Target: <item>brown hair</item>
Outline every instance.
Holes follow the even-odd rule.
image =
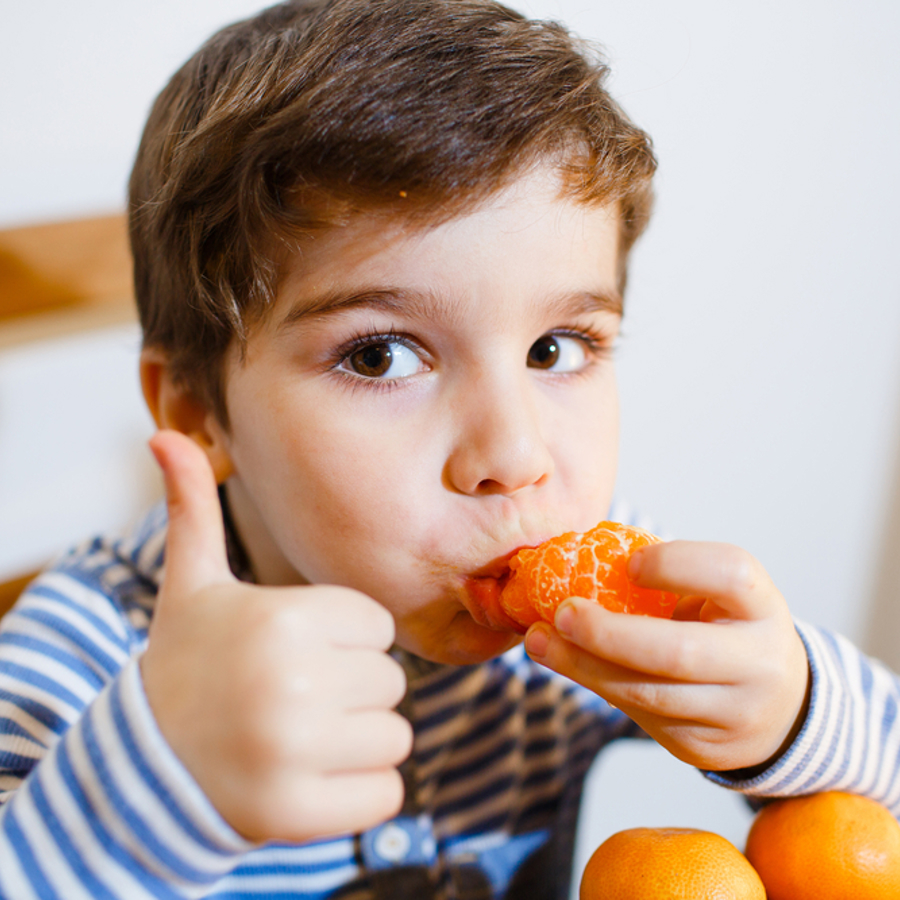
[[[158,97],[149,116],[130,181],[130,227],[136,291],[145,343],[167,352],[174,376],[195,391],[227,426],[221,370],[225,350],[268,308],[277,287],[279,258],[302,234],[346,221],[356,210],[377,210],[434,223],[463,211],[507,184],[528,165],[547,157],[558,163],[567,194],[585,202],[616,203],[621,216],[620,281],[624,287],[626,255],[648,220],[655,159],[647,135],[630,123],[603,87],[607,67],[558,24],[531,21],[491,0],[290,0],[218,32],[179,70]]]

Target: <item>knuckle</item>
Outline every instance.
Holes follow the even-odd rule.
[[[353,613],[378,615],[370,609],[378,606],[368,595],[354,588],[338,585],[326,586],[323,590],[329,604],[340,606],[343,611]]]
[[[362,651],[364,663],[358,669],[357,678],[360,685],[367,688],[367,694],[378,698],[379,705],[391,707],[400,702],[406,693],[407,685],[406,675],[401,665],[386,653],[379,651]]]
[[[329,740],[329,724],[332,720],[332,712],[321,704],[309,704],[302,707],[292,702],[264,702],[260,701],[251,712],[235,723],[232,740],[235,752],[250,771],[256,774],[289,770],[310,771],[316,770],[321,754],[320,748]]]
[[[663,695],[659,684],[652,681],[641,681],[630,684],[623,692],[623,700],[626,705],[643,710],[661,711]]]
[[[382,658],[390,664],[386,676],[386,685],[393,700],[390,705],[395,705],[401,701],[406,693],[407,689],[407,679],[405,671],[397,661],[390,657],[383,655]]]
[[[248,604],[243,608],[243,618],[242,625],[246,643],[266,648],[266,656],[271,657],[282,648],[286,650],[295,645],[296,635],[305,631],[308,620],[308,615],[303,603],[298,603],[281,591],[273,591],[257,598],[259,602]]]
[[[330,616],[335,623],[340,625],[342,637],[350,643],[361,643],[386,650],[393,644],[395,637],[395,623],[392,615],[387,609],[371,597],[357,590],[341,586],[323,589],[327,592],[320,595],[327,606]]]
[[[406,676],[401,666],[383,651],[366,648],[349,648],[327,653],[327,662],[323,663],[323,672],[327,677],[320,679],[330,685],[327,689],[340,704],[349,709],[390,709],[400,703],[406,692]]]
[[[391,713],[391,733],[393,746],[391,756],[393,761],[398,764],[407,758],[413,750],[414,734],[412,726],[409,721],[398,713]]]
[[[754,591],[759,581],[759,568],[755,558],[746,551],[736,546],[727,545],[723,548],[722,569],[722,575],[725,589],[729,594],[743,595]]]
[[[382,627],[389,630],[393,637],[394,629],[394,619],[390,612],[383,606],[375,600],[367,595],[363,594],[357,594],[361,599],[365,601],[366,606],[374,620],[378,622]]]
[[[664,664],[667,672],[673,677],[682,680],[691,681],[698,666],[700,659],[700,649],[695,639],[686,634],[680,634],[676,639],[672,640],[666,651]]]
[[[392,768],[385,771],[379,780],[379,805],[381,815],[385,818],[392,818],[399,814],[403,806],[405,794],[403,778],[397,769]]]
[[[373,600],[369,600],[369,614],[372,618],[371,626],[373,638],[378,646],[386,650],[393,644],[396,636],[396,629],[393,617],[388,610]]]

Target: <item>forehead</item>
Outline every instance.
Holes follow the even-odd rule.
[[[364,213],[350,218],[345,225],[334,227],[307,238],[287,258],[270,323],[278,326],[361,302],[366,295],[388,295],[399,305],[404,295],[428,298],[445,313],[459,299],[497,298],[511,292],[532,294],[536,297],[578,293],[595,293],[618,298],[620,221],[616,207],[582,203],[562,196],[560,180],[553,170],[538,170],[519,179],[471,209],[437,224],[421,224],[410,218],[378,212]]]

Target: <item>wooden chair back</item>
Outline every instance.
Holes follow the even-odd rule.
[[[135,320],[132,277],[125,216],[117,214],[0,230],[0,351],[32,342]],[[5,580],[0,580],[0,618],[9,609],[36,572],[24,564],[21,570],[3,574]]]
[[[38,573],[35,571],[21,575],[0,583],[0,619],[6,614],[18,598],[27,585]]]

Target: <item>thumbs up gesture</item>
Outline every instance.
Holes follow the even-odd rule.
[[[150,443],[164,474],[169,515],[165,573],[141,666],[146,695],[163,736],[225,820],[250,841],[279,840],[299,841],[364,830],[397,813],[403,801],[403,785],[396,768],[411,750],[412,734],[409,723],[394,710],[406,690],[403,669],[386,653],[395,637],[392,616],[374,600],[352,589],[334,586],[262,587],[237,581],[227,563],[223,520],[214,477],[205,453],[185,435],[161,430]]]

